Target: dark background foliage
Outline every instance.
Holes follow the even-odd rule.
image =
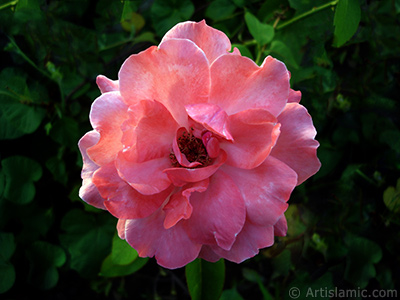
[[[238,265],[230,262],[220,263],[215,272],[210,265],[201,265],[205,273],[210,268],[211,278],[221,285],[226,274],[221,299],[290,299],[292,288],[297,288],[301,295],[321,299],[330,298],[328,292],[335,288],[343,290],[399,290],[400,270],[400,132],[399,128],[400,60],[400,2],[396,0],[370,1],[366,0],[314,1],[309,0],[263,1],[226,0],[206,1],[177,0],[109,1],[4,0],[0,5],[1,50],[0,103],[0,297],[6,299],[84,299],[190,299],[184,269],[167,270],[158,266],[153,259],[138,259],[137,253],[116,237],[116,220],[107,213],[87,206],[78,197],[82,162],[77,147],[78,139],[91,128],[88,119],[91,102],[100,94],[94,82],[99,73],[115,80],[122,62],[129,56],[159,42],[166,31],[180,21],[206,19],[208,24],[225,32],[242,53],[260,64],[266,55],[271,55],[285,62],[292,75],[292,87],[302,92],[302,103],[312,115],[321,145],[318,152],[322,167],[319,173],[294,190],[286,216],[289,224],[288,236],[277,239],[273,247],[260,251],[259,255]],[[195,279],[199,261],[187,268],[188,281]],[[207,276],[203,277],[203,289],[209,291],[214,288],[206,285]]]

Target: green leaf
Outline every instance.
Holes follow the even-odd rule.
[[[27,256],[31,263],[31,266],[29,274],[29,282],[38,288],[44,290],[49,289],[53,287],[57,284],[59,276],[58,273],[57,268],[61,267],[65,264],[66,260],[66,256],[64,251],[61,247],[42,241],[36,241],[31,245],[27,251]]]
[[[50,61],[49,60],[46,64],[46,68],[48,72],[49,72],[52,79],[56,82],[61,82],[63,78],[63,76],[61,72],[60,73],[60,68],[58,68]]]
[[[0,140],[14,139],[24,135],[32,133],[37,130],[39,126],[45,115],[45,111],[43,109],[32,106],[25,105],[4,95],[0,94]]]
[[[147,262],[149,258],[139,258],[137,251],[130,246],[125,240],[120,239],[116,233],[113,238],[111,254],[106,257],[101,266],[100,275],[106,277],[115,277],[126,276],[131,274],[137,271],[144,266]]]
[[[272,278],[275,278],[280,276],[284,276],[288,275],[292,265],[291,260],[291,253],[289,249],[284,249],[279,255],[272,259],[271,264],[272,262],[273,269],[273,273]]]
[[[246,279],[250,281],[258,284],[259,288],[263,295],[263,299],[266,300],[273,300],[272,296],[265,287],[263,283],[263,279],[262,279],[261,275],[254,270],[246,268],[244,268],[243,271],[243,275]]]
[[[37,162],[29,158],[21,156],[14,156],[4,159],[1,163],[5,177],[4,197],[10,201],[19,204],[25,204],[30,202],[34,199],[36,191],[34,182],[39,180],[42,175],[42,168]]]
[[[14,267],[12,264],[1,259],[0,260],[0,294],[4,293],[10,289],[13,285],[15,281],[16,275]]]
[[[190,19],[195,10],[193,3],[189,0],[182,0],[184,1],[176,0],[155,0],[151,8],[151,14],[153,25],[158,35],[161,37],[170,29],[178,23]]]
[[[400,131],[397,129],[387,129],[382,132],[379,138],[380,142],[385,143],[395,151],[400,154]]]
[[[13,285],[15,281],[16,276],[14,267],[9,261],[13,254],[15,250],[16,246],[14,239],[14,235],[12,233],[0,232],[0,294],[5,292],[10,289]]]
[[[326,259],[328,262],[331,261],[337,261],[344,258],[347,255],[348,251],[347,247],[343,244],[341,240],[333,238],[328,238],[327,241],[328,247],[326,253]]]
[[[339,0],[336,10],[334,18],[334,24],[335,28],[334,33],[334,38],[333,45],[336,47],[340,47],[350,39],[354,34],[357,30],[361,17],[361,12],[360,7],[359,0]]]
[[[286,290],[284,293],[284,300],[301,299],[313,299],[324,300],[328,298],[325,294],[320,291],[329,291],[335,289],[332,280],[332,274],[329,272],[324,273],[321,277],[317,278],[310,278],[310,276],[307,272],[298,270],[296,273],[296,278],[288,285]]]
[[[115,220],[107,214],[91,214],[78,210],[72,210],[66,214],[61,223],[61,227],[66,233],[60,236],[61,244],[67,249],[71,256],[71,268],[79,272],[83,277],[88,278],[95,276],[99,273],[101,264],[104,259],[110,252],[112,239],[115,229]]]
[[[124,1],[123,9],[121,17],[121,25],[125,31],[135,33],[142,29],[145,24],[145,20],[142,15],[136,13],[140,4],[140,1]]]
[[[114,235],[112,246],[111,258],[114,263],[120,265],[126,265],[132,263],[138,256],[138,255],[137,251],[130,246],[125,240],[121,239],[118,235]]]
[[[295,9],[298,14],[309,10],[312,9],[313,5],[317,5],[317,1],[313,0],[290,0],[288,1],[289,3],[291,8]]]
[[[106,257],[101,266],[100,275],[106,277],[120,277],[129,275],[134,273],[140,269],[147,263],[148,259],[149,258],[143,258],[137,257],[134,261],[130,263],[125,265],[121,265],[115,264],[115,263],[112,258],[112,254],[110,254],[110,255]]]
[[[56,156],[49,158],[46,162],[46,166],[48,169],[52,174],[55,180],[66,186],[68,180],[68,176],[66,170],[65,162],[57,157],[58,156]]]
[[[232,49],[237,47],[240,52],[242,56],[245,56],[253,60],[253,56],[251,52],[245,45],[237,44],[232,44]]]
[[[266,24],[261,23],[255,16],[248,12],[246,12],[245,17],[245,21],[249,30],[250,33],[257,42],[258,44],[262,46],[271,42],[274,36],[274,30],[273,26]]]
[[[5,186],[5,175],[2,169],[0,171],[0,204],[3,197]]]
[[[274,40],[271,44],[270,48],[268,50],[267,55],[271,53],[272,53],[274,57],[280,58],[284,63],[290,66],[295,69],[299,69],[299,65],[296,60],[290,48],[285,44],[282,41]]]
[[[7,260],[9,260],[13,254],[15,250],[16,246],[14,239],[14,235],[12,233],[0,232],[0,246],[1,244],[0,251],[0,259]]]
[[[325,242],[318,233],[314,233],[312,236],[311,240],[312,240],[311,246],[317,250],[317,251],[321,253],[325,256],[326,256],[326,254],[328,247]]]
[[[298,236],[302,234],[306,231],[307,227],[307,226],[304,222],[303,218],[301,217],[302,209],[301,211],[302,206],[295,204],[291,204],[293,205],[290,205],[285,213],[285,216],[287,220],[288,226],[288,231],[287,233],[288,237],[294,237]]]
[[[223,291],[221,296],[219,300],[244,300],[244,299],[238,292],[234,287],[233,289],[225,290]]]
[[[55,141],[62,145],[75,149],[77,144],[80,137],[79,125],[78,125],[77,121],[71,118],[67,117],[63,117],[63,118],[56,121],[52,126],[50,133],[50,137]]]
[[[185,270],[187,283],[192,300],[210,300],[219,299],[222,292],[223,287],[225,278],[225,264],[223,258],[215,263],[211,263],[207,261],[201,259],[197,259],[192,262],[186,266]]]
[[[321,167],[320,171],[316,174],[315,178],[320,178],[325,176],[331,173],[337,166],[340,160],[343,155],[343,153],[336,148],[333,147],[329,145],[329,142],[325,141],[320,144],[322,145],[318,150],[318,156],[321,162]]]
[[[382,257],[382,251],[379,245],[372,241],[365,238],[360,237],[348,236],[345,241],[348,246],[349,250],[347,257],[347,262],[345,271],[344,278],[355,285],[361,288],[366,287],[370,279],[376,277],[376,271],[374,265],[380,261]]]
[[[383,195],[383,199],[386,206],[390,211],[397,212],[395,213],[400,212],[400,177],[397,181],[397,183],[396,188],[392,186],[390,186],[384,191]]]
[[[212,1],[208,7],[207,8],[205,15],[209,18],[215,21],[223,19],[228,17],[233,14],[236,9],[236,6],[232,1],[228,0],[215,0],[217,1]]]
[[[21,73],[14,69],[6,68],[0,72],[0,140],[14,139],[24,135],[32,133],[37,130],[45,115],[45,110],[37,106],[26,83],[25,74]]]

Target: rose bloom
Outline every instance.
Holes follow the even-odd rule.
[[[319,144],[315,139],[316,131],[307,110],[299,103],[302,93],[291,89],[289,84],[290,74],[283,63],[269,56],[258,66],[250,59],[241,55],[237,48],[232,51],[230,41],[224,33],[210,27],[203,22],[182,22],[167,32],[158,47],[153,46],[142,52],[131,56],[124,62],[115,81],[100,75],[96,80],[102,94],[92,104],[90,118],[93,130],[85,134],[78,144],[83,157],[82,184],[79,196],[89,204],[108,211],[119,220],[117,226],[119,236],[124,239],[143,257],[155,257],[161,266],[172,269],[184,266],[198,257],[214,262],[222,258],[238,263],[256,255],[261,248],[272,246],[275,236],[284,236],[288,230],[284,213],[288,206],[287,202],[293,189],[319,170],[320,164],[315,152]]]

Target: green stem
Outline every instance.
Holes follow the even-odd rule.
[[[276,29],[279,30],[292,24],[293,23],[310,15],[325,9],[329,7],[334,6],[339,2],[339,0],[335,0],[330,2],[329,2],[320,6],[312,8],[312,9],[297,16],[289,20],[288,21],[276,26]]]
[[[358,168],[355,172],[359,175],[364,179],[373,185],[376,186],[376,182],[375,182],[371,179],[365,174],[360,170]]]
[[[257,45],[256,39],[255,41],[254,39],[252,40],[243,42],[242,45],[246,46],[250,46]]]
[[[52,79],[50,75],[48,73],[41,69],[20,49],[12,37],[9,37],[9,39],[11,43],[15,48],[17,53],[26,61],[38,71],[47,78]]]
[[[9,37],[9,39],[11,43],[15,48],[17,53],[27,62],[33,67],[40,73],[44,76],[57,83],[58,86],[60,91],[61,99],[61,106],[64,111],[65,107],[65,98],[62,89],[61,83],[59,80],[55,80],[50,74],[45,71],[41,69],[24,53],[18,46],[12,37]]]
[[[12,93],[0,90],[0,95],[5,95],[7,96],[15,99],[18,100],[21,98],[19,96],[14,93]]]
[[[261,49],[259,45],[258,48],[258,52],[255,62],[258,66],[259,64],[263,53],[264,53],[266,46],[265,44]]]
[[[8,6],[12,6],[17,4],[19,0],[15,0],[4,4],[0,6],[0,10],[7,8]]]

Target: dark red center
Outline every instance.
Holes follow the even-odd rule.
[[[198,162],[202,164],[194,168],[196,168],[208,166],[212,163],[211,159],[208,155],[206,148],[203,143],[201,139],[197,138],[190,132],[184,131],[182,135],[178,138],[177,143],[181,153],[184,154],[189,162]],[[173,167],[182,167],[177,160],[175,155],[172,150],[170,157]]]

